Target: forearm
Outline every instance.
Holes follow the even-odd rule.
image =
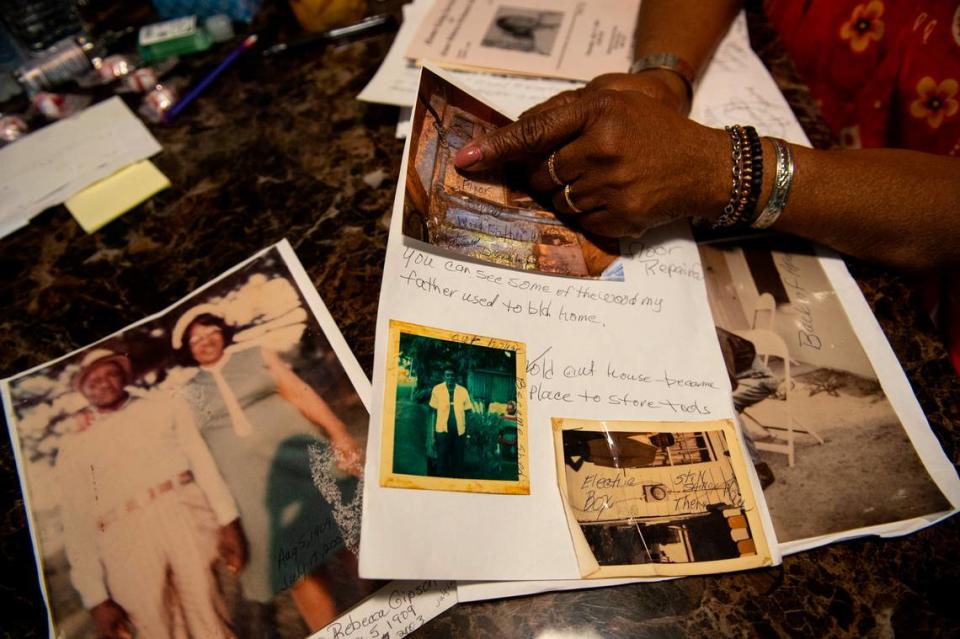
[[[324,432],[327,437],[334,439],[349,435],[346,425],[317,393],[291,371],[290,376],[280,387],[282,395],[289,401],[294,404],[304,417]]]
[[[305,414],[309,420],[323,429],[328,437],[335,439],[349,434],[346,424],[339,418],[322,398],[315,394],[304,408]]]
[[[652,53],[663,52],[674,53],[691,65],[698,75],[710,59],[716,46],[725,34],[743,3],[739,0],[709,0],[705,2],[695,2],[691,0],[643,0],[640,7],[635,38],[635,59]]]
[[[811,239],[853,256],[906,269],[951,268],[960,265],[960,159],[904,150],[886,149],[847,151],[819,151],[793,146],[797,167],[787,207],[773,228]],[[772,177],[774,169],[771,161],[764,173]]]
[[[740,0],[710,0],[706,2],[694,2],[690,0],[644,0],[640,8],[634,40],[635,44],[634,57],[635,62],[651,54],[664,53],[674,54],[691,67],[693,79],[698,78],[712,56],[716,47],[725,34],[741,6]],[[636,76],[639,86],[621,79],[617,83],[606,82],[603,87],[624,90],[640,90],[685,114],[690,110],[692,97],[690,89],[680,73],[665,69],[649,68]],[[673,97],[666,97],[661,92],[661,85]]]
[[[771,229],[810,239],[852,256],[904,269],[955,268],[960,262],[960,159],[901,149],[826,151],[791,145],[796,166],[786,207]],[[716,220],[730,196],[730,138],[721,130],[703,128],[700,145],[704,168],[699,183],[710,186],[690,202],[706,218]],[[757,206],[761,211],[770,197],[776,172],[775,151],[772,143],[765,139],[763,143],[763,183]],[[719,158],[715,163],[707,157]]]
[[[70,567],[70,580],[88,611],[109,598],[104,574],[97,547],[98,530],[96,500],[89,475],[84,470],[83,465],[70,463],[65,460],[66,454],[62,453],[56,470],[64,498],[61,505],[61,517],[63,526],[65,551]]]
[[[304,417],[323,430],[328,437],[333,438],[348,435],[347,427],[316,392],[284,363],[277,354],[268,349],[263,349],[264,360],[272,374],[281,396],[294,405]]]

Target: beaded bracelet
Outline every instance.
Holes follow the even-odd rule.
[[[740,140],[742,149],[741,158],[741,168],[740,170],[742,179],[735,212],[729,222],[729,226],[734,226],[738,225],[746,209],[753,182],[753,151],[741,127],[736,128]]]
[[[748,202],[741,218],[745,227],[752,224],[759,214],[757,205],[762,187],[763,169],[763,154],[761,140],[754,127],[748,126],[743,128],[749,143],[752,152],[753,172],[753,182],[751,186]]]
[[[751,225],[757,216],[756,209],[762,186],[763,168],[763,151],[759,136],[754,128],[736,125],[724,127],[731,139],[731,156],[733,161],[731,195],[722,215],[712,226],[716,229]]]
[[[757,147],[750,144],[750,138],[746,131],[739,125],[724,127],[731,139],[732,177],[730,198],[721,216],[713,225],[715,229],[732,227],[738,224],[748,211],[752,216],[751,196],[759,182],[756,178],[756,161],[762,152],[757,153]],[[762,157],[759,158],[762,166]]]

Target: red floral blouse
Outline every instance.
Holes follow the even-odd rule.
[[[841,145],[851,148],[897,147],[960,157],[960,0],[767,0],[767,13],[828,123],[840,139]]]
[[[765,0],[766,13],[821,110],[825,120],[846,148],[896,147],[960,157],[960,0]],[[947,272],[927,277],[921,283],[927,309],[945,332],[953,365],[960,373],[960,281]],[[958,243],[960,238],[944,239]]]

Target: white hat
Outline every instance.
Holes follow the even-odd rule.
[[[212,304],[201,304],[187,310],[177,321],[172,333],[172,347],[176,350],[180,349],[183,345],[183,338],[186,331],[195,318],[204,314],[210,314],[222,319],[229,325],[233,324],[226,320],[223,310],[219,307]]]
[[[78,390],[83,380],[89,372],[93,369],[95,365],[104,362],[112,362],[118,365],[124,373],[128,382],[132,379],[132,366],[131,362],[127,356],[105,348],[97,348],[86,353],[80,363],[80,369],[73,377],[71,381],[74,388]]]

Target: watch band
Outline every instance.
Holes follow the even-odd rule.
[[[658,52],[643,56],[635,61],[630,67],[629,72],[634,74],[649,70],[663,69],[673,72],[683,80],[687,89],[688,99],[692,102],[696,75],[692,66],[674,53],[666,52]]]

